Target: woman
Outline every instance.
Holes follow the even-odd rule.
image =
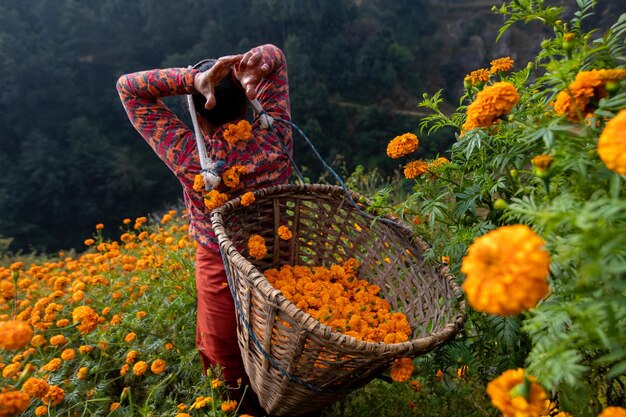
[[[182,184],[184,200],[190,220],[189,233],[197,242],[196,269],[197,299],[198,306],[196,343],[205,369],[219,366],[232,397],[240,400],[242,387],[248,383],[237,341],[235,311],[216,237],[211,228],[210,211],[205,205],[202,190],[194,189],[194,181],[201,168],[193,131],[161,101],[161,97],[192,94],[209,158],[218,164],[218,176],[233,166],[242,166],[239,184],[230,189],[223,181],[218,185],[217,190],[228,194],[231,198],[256,189],[288,182],[291,171],[292,138],[290,128],[282,123],[275,123],[272,129],[263,129],[258,118],[252,123],[252,138],[245,142],[229,143],[224,137],[225,130],[245,117],[249,100],[257,99],[269,116],[290,120],[286,58],[279,48],[269,44],[254,48],[242,55],[234,55],[200,62],[195,68],[180,68],[158,69],[123,75],[118,81],[117,88],[122,102],[132,124],[160,158],[178,178]],[[246,395],[243,411],[260,416],[254,396]]]

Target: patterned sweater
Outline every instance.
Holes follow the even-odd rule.
[[[121,76],[117,83],[117,90],[131,123],[161,159],[179,179],[182,185],[185,204],[190,218],[189,233],[199,243],[216,251],[220,249],[211,226],[209,210],[205,207],[202,193],[193,190],[194,179],[201,169],[193,131],[162,102],[161,97],[194,93],[193,82],[197,69],[171,68],[138,72]],[[220,176],[228,168],[235,165],[243,165],[247,172],[240,177],[240,185],[234,189],[226,187],[223,182],[217,187],[218,191],[227,193],[232,199],[246,192],[274,185],[287,183],[291,173],[290,161],[285,151],[291,155],[293,149],[291,128],[280,122],[274,122],[274,130],[261,128],[258,118],[252,124],[253,138],[245,143],[241,141],[232,146],[222,137],[225,126],[219,127],[215,133],[204,137],[209,158],[218,163]],[[287,67],[284,55],[276,46],[268,44],[253,49],[262,53],[262,62],[270,67],[268,75],[257,86],[257,98],[264,109],[270,116],[290,120],[290,110],[288,90]]]

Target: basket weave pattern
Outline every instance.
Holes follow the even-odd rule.
[[[398,222],[379,220],[372,222],[372,218],[361,213],[350,204],[343,189],[334,185],[310,185],[283,185],[255,191],[255,203],[248,207],[240,206],[240,199],[231,200],[212,213],[212,225],[217,236],[237,309],[239,342],[246,370],[262,405],[269,414],[280,416],[298,416],[315,410],[341,399],[351,391],[364,385],[389,368],[398,357],[421,355],[453,337],[460,329],[464,320],[464,305],[460,299],[460,290],[445,267],[434,268],[424,263],[423,253],[429,246]],[[358,277],[381,287],[380,296],[388,301],[393,311],[402,311],[407,317],[412,330],[409,341],[395,344],[365,342],[332,330],[298,308],[271,285],[260,271],[288,264],[293,265],[326,266],[344,261],[352,257],[361,262]],[[256,260],[247,254],[247,239],[254,234],[262,235],[269,252],[263,260]],[[276,232],[280,225],[289,226],[294,236],[288,241],[280,240]],[[352,196],[357,202],[360,196],[352,192]]]

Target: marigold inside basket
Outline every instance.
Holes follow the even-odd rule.
[[[390,219],[375,219],[352,206],[342,188],[318,184],[277,186],[254,192],[254,203],[242,206],[240,199],[232,199],[212,213],[212,224],[218,238],[237,312],[239,344],[252,387],[268,413],[280,416],[296,416],[308,413],[336,401],[389,369],[396,359],[424,354],[453,337],[461,327],[464,319],[464,305],[459,300],[460,290],[445,267],[426,264],[423,253],[429,247],[405,226]],[[375,339],[376,330],[368,330],[370,316],[360,316],[362,305],[342,301],[334,285],[346,270],[355,270],[356,263],[360,264],[355,282],[366,282],[361,298],[379,288],[377,303],[405,316],[406,324],[394,324],[380,340]],[[330,283],[324,293],[310,281],[310,292],[298,298],[288,285],[278,290],[271,281],[275,278],[301,277],[295,282],[304,286],[322,265],[330,272],[317,271],[320,276],[328,275]],[[322,304],[326,293],[337,309],[324,308]],[[247,243],[254,234],[261,237],[251,246]],[[353,200],[359,201],[359,195],[353,193]],[[310,273],[300,268],[310,267]],[[403,333],[408,339],[401,341]]]

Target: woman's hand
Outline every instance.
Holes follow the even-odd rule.
[[[216,101],[214,92],[215,90],[215,85],[221,81],[228,73],[231,68],[243,61],[244,55],[238,54],[240,55],[232,55],[219,58],[213,66],[206,71],[197,73],[194,79],[194,87],[197,92],[205,96],[206,100],[205,108],[209,110],[215,107]]]
[[[241,84],[245,92],[248,99],[252,100],[256,98],[256,87],[259,83],[269,72],[269,66],[262,63],[262,54],[258,52],[249,51],[241,58],[239,63],[235,67],[235,75]]]

